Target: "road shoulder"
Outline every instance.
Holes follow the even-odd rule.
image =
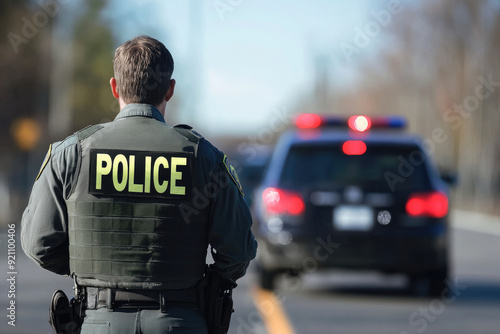
[[[481,233],[493,235],[500,237],[500,217],[489,215],[482,213],[470,211],[462,210],[453,210],[450,215],[452,227],[459,229]]]

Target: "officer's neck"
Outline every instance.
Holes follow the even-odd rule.
[[[163,101],[162,103],[156,106],[155,107],[159,110],[163,117],[165,117],[165,112],[167,101]],[[122,110],[125,106],[129,105],[120,98],[119,101],[120,110]]]
[[[160,112],[165,119],[165,111],[167,103],[167,101],[165,100],[163,100],[162,103],[157,106],[155,106]]]

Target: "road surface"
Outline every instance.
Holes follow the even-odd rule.
[[[417,298],[409,296],[405,290],[405,278],[397,276],[384,276],[373,273],[357,273],[334,271],[316,272],[312,270],[300,280],[287,276],[281,279],[277,289],[272,293],[258,289],[255,283],[255,273],[251,269],[246,277],[239,281],[239,287],[234,292],[236,310],[232,319],[230,334],[286,334],[290,333],[319,334],[339,333],[344,334],[412,334],[416,333],[437,334],[500,334],[500,219],[459,211],[452,214],[452,252],[453,269],[448,290],[439,298]],[[72,294],[72,279],[52,274],[39,268],[23,254],[17,238],[15,245],[16,260],[14,272],[9,269],[7,260],[9,239],[6,233],[0,235],[0,267],[4,278],[0,282],[0,308],[4,314],[0,319],[0,333],[50,334],[51,330],[47,322],[49,301],[54,290],[63,289],[68,295]],[[15,326],[9,325],[9,318],[11,301],[15,301]],[[20,226],[16,224],[15,228],[18,235]],[[16,297],[10,296],[13,287]]]

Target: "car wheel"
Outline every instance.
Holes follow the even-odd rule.
[[[410,293],[415,296],[418,297],[426,297],[430,295],[431,281],[429,276],[425,275],[414,275],[410,276]]]
[[[439,270],[430,273],[429,277],[430,279],[430,290],[429,292],[430,296],[435,297],[440,297],[446,287],[446,281],[448,278],[448,270],[446,267]]]
[[[445,282],[448,276],[448,271],[446,267],[438,270],[432,271],[426,274],[420,275],[414,275],[410,276],[410,288],[411,292],[414,296],[421,297],[439,297],[446,286]]]

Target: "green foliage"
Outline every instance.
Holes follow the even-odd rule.
[[[110,120],[114,118],[118,110],[116,102],[111,93],[109,85],[109,80],[113,75],[112,61],[114,48],[113,36],[110,27],[100,18],[100,12],[106,4],[105,0],[86,1],[86,7],[83,13],[76,21],[74,27],[73,50],[73,73],[74,77],[73,104],[74,124],[75,130],[88,125]]]
[[[0,1],[0,47],[1,51],[0,56],[0,146],[2,152],[8,153],[16,148],[11,132],[11,126],[17,117],[38,117],[41,110],[46,109],[48,101],[43,95],[47,92],[49,73],[40,65],[46,54],[48,41],[46,31],[50,30],[51,24],[50,20],[44,29],[37,29],[36,33],[24,43],[14,46],[8,36],[14,34],[23,38],[23,27],[26,23],[23,19],[30,21],[34,12],[28,5],[28,1]],[[9,161],[8,154],[3,154],[2,162]]]

